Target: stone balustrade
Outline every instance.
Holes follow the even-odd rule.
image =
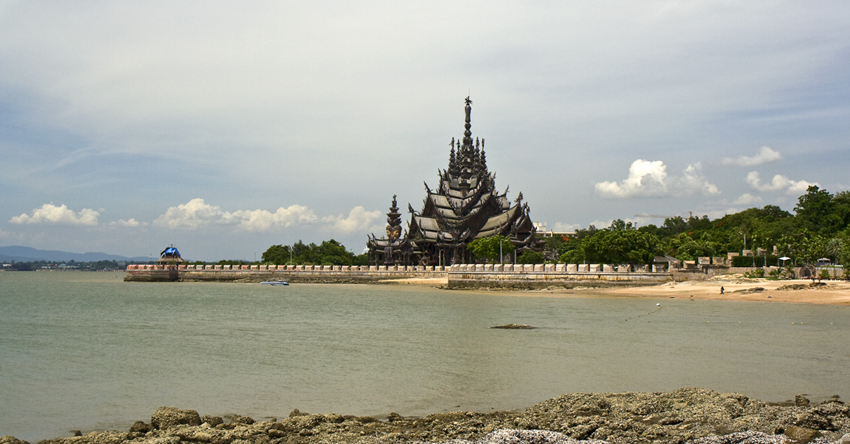
[[[620,264],[460,264],[449,266],[414,266],[386,265],[376,266],[304,265],[151,265],[128,265],[126,280],[145,280],[151,276],[168,276],[168,280],[201,281],[229,281],[252,282],[281,279],[292,282],[355,283],[366,283],[389,279],[422,278],[447,278],[451,287],[460,282],[467,286],[480,286],[484,283],[518,283],[523,285],[544,283],[548,285],[555,283],[596,281],[601,282],[654,282],[676,280],[675,273],[656,266]]]

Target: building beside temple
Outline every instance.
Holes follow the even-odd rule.
[[[160,253],[160,257],[157,261],[157,264],[164,264],[169,265],[182,264],[184,261],[181,256],[178,250],[172,244]]]
[[[474,258],[466,246],[475,239],[501,235],[509,239],[519,255],[526,250],[541,251],[544,241],[537,239],[535,227],[530,217],[528,204],[523,202],[522,192],[512,203],[507,196],[507,191],[500,193],[495,189],[495,174],[488,171],[483,139],[473,139],[471,131],[471,100],[467,96],[465,108],[465,129],[463,138],[456,141],[452,137],[448,168],[439,172],[439,186],[433,190],[425,183],[427,193],[422,210],[418,212],[408,205],[411,216],[407,232],[402,236],[398,210],[395,195],[388,215],[387,238],[377,238],[372,234],[367,242],[371,264],[377,265],[448,265],[474,262]]]

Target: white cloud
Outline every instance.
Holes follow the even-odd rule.
[[[704,195],[712,195],[719,194],[718,188],[709,182],[700,174],[701,164],[697,163],[690,165],[683,171],[681,176],[669,176],[663,161],[650,161],[639,159],[634,161],[630,167],[628,177],[619,183],[610,181],[600,182],[595,185],[596,192],[602,197],[610,198],[685,196],[700,193]]]
[[[724,158],[721,162],[725,165],[750,166],[755,166],[783,159],[780,153],[773,150],[767,146],[762,146],[758,154],[752,157],[745,156],[741,156],[737,158]]]
[[[225,213],[221,211],[219,207],[206,204],[202,198],[195,198],[184,204],[168,208],[165,213],[154,220],[153,224],[173,229],[178,228],[195,229],[203,227],[215,221],[220,221],[222,217]]]
[[[34,209],[30,215],[24,214],[11,218],[9,222],[16,224],[42,224],[73,225],[94,226],[98,225],[98,217],[100,213],[92,209],[83,209],[78,212],[74,212],[64,204],[60,206],[56,206],[52,204],[45,204],[40,208]]]
[[[295,204],[286,208],[282,207],[273,212],[261,209],[253,210],[239,210],[232,212],[223,211],[220,207],[207,204],[202,198],[195,198],[185,204],[171,207],[154,221],[154,225],[194,230],[211,224],[234,225],[241,230],[253,232],[265,232],[280,228],[287,228],[293,226],[313,226],[344,234],[360,231],[370,227],[381,215],[380,211],[367,211],[361,206],[354,207],[347,216],[342,215],[319,217],[314,210],[302,205]]]
[[[287,208],[282,207],[278,209],[273,213],[266,210],[242,210],[231,213],[225,213],[224,219],[230,221],[236,221],[239,228],[247,231],[258,232],[268,231],[275,227],[288,227],[294,225],[302,225],[313,224],[317,222],[318,218],[313,210],[307,207],[300,205],[292,205]]]
[[[119,219],[118,221],[112,222],[109,224],[114,226],[133,227],[145,226],[148,223],[136,221],[135,218],[131,218],[128,220]]]
[[[381,216],[381,212],[377,210],[367,212],[363,206],[357,206],[350,211],[347,217],[341,215],[322,218],[323,223],[327,224],[332,231],[347,234],[358,232],[365,232],[372,227],[373,223]]]
[[[733,204],[740,205],[751,205],[763,202],[762,201],[761,197],[752,195],[748,193],[745,193],[737,198]]]
[[[790,180],[785,176],[779,174],[775,175],[770,183],[761,184],[758,171],[751,171],[746,178],[746,183],[750,185],[753,189],[764,192],[769,191],[773,192],[778,191],[783,191],[788,195],[797,195],[804,194],[809,186],[814,185],[820,185],[816,182],[808,182],[803,180],[799,181]]]

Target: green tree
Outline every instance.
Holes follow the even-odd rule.
[[[542,253],[532,250],[525,250],[519,255],[517,259],[517,263],[522,264],[540,264],[544,263],[545,259]]]
[[[622,263],[651,264],[655,256],[661,252],[659,238],[653,234],[632,229],[614,230],[606,229],[598,232],[584,239],[580,248],[582,259],[594,263]]]
[[[324,265],[351,265],[353,262],[354,255],[345,249],[345,247],[334,239],[322,242],[318,247],[317,258],[319,264]]]
[[[288,264],[290,260],[290,247],[281,245],[273,245],[266,250],[261,256],[261,260],[264,264],[275,265],[281,265]]]
[[[799,197],[797,206],[794,209],[797,214],[797,217],[799,226],[815,231],[824,231],[828,233],[832,233],[838,229],[842,223],[841,216],[835,211],[838,209],[836,204],[833,200],[833,196],[827,190],[821,190],[817,185],[812,185],[807,188],[807,193]]]
[[[475,239],[467,245],[467,249],[477,257],[486,259],[494,262],[499,259],[500,249],[503,256],[511,255],[514,251],[515,247],[507,238],[501,235]]]

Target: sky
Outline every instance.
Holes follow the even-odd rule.
[[[697,215],[715,218],[753,207],[777,205],[790,212],[810,184],[833,193],[850,188],[850,1],[610,1],[578,2],[202,1],[0,1],[0,244],[68,251],[154,257],[171,243],[189,260],[255,259],[271,245],[335,239],[357,254],[364,250],[368,233],[382,234],[393,194],[403,209],[421,210],[427,187],[436,188],[438,171],[447,167],[450,139],[463,137],[464,97],[472,98],[472,136],[485,138],[488,167],[512,201],[521,191],[534,219],[554,231],[608,225],[612,219],[660,225],[665,217]]]

